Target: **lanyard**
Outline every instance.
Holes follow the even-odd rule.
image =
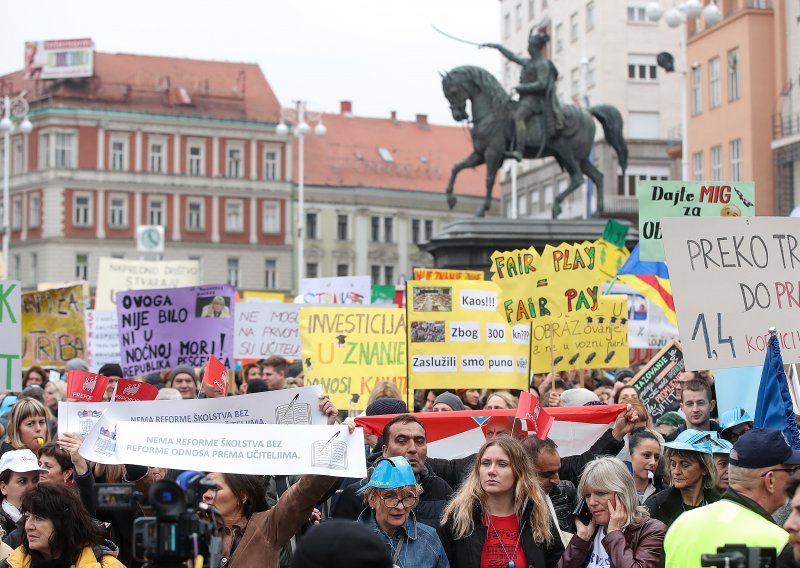
[[[518,523],[519,528],[517,541],[514,547],[513,553],[510,557],[496,527],[491,523],[491,515],[487,514],[488,522],[488,526],[493,529],[502,551],[508,562],[508,568],[515,568],[515,561],[523,530],[526,523]]]

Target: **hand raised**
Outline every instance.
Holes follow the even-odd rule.
[[[607,504],[610,518],[606,533],[609,533],[616,530],[622,530],[627,522],[628,517],[626,509],[623,502],[615,494],[613,499],[609,500]]]

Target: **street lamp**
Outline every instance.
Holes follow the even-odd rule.
[[[306,101],[296,101],[296,108],[282,108],[280,122],[276,128],[276,132],[279,136],[286,137],[290,131],[290,125],[293,125],[294,134],[298,139],[298,204],[297,227],[297,292],[304,276],[304,147],[304,138],[310,132],[311,128],[307,120],[316,123],[314,134],[319,137],[325,137],[327,129],[322,122],[322,114],[315,112],[306,112]]]
[[[25,97],[26,92],[24,91],[15,97],[4,96],[0,102],[0,113],[3,117],[0,121],[0,130],[4,136],[3,159],[3,210],[2,229],[3,241],[2,248],[4,277],[9,279],[9,248],[11,236],[10,225],[10,216],[9,179],[11,134],[16,127],[22,134],[28,134],[32,131],[33,125],[27,117],[29,105]],[[16,126],[14,121],[20,121],[20,125]]]
[[[665,12],[657,0],[652,0],[645,8],[647,18],[651,21],[656,22],[663,16],[665,23],[673,29],[685,24],[688,18],[698,19],[702,15],[703,19],[708,27],[715,25],[721,20],[722,15],[714,0],[710,1],[704,8],[700,0],[687,0],[681,5],[674,4]],[[686,31],[684,30],[680,41],[681,81],[681,148],[682,152],[681,159],[681,174],[683,180],[688,180],[689,175],[688,166],[687,70]],[[663,65],[659,60],[660,65],[668,72],[675,70]]]

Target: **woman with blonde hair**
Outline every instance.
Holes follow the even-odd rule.
[[[506,409],[515,409],[518,404],[518,399],[508,391],[504,390],[500,390],[489,394],[486,398],[486,402],[483,408],[487,410]]]
[[[10,450],[29,449],[35,454],[41,446],[51,441],[51,437],[48,425],[48,411],[42,403],[32,398],[20,398],[15,404],[9,416],[7,432],[7,441],[0,446],[0,455]]]
[[[478,452],[474,467],[444,511],[439,529],[439,535],[451,565],[461,568],[478,568],[482,566],[496,566],[549,568],[555,566],[563,551],[563,546],[549,511],[532,462],[520,442],[508,436],[500,436],[486,443]]]
[[[404,398],[395,382],[391,381],[385,380],[377,382],[375,386],[370,393],[367,404],[368,405],[376,400],[384,398],[390,398],[404,400]]]
[[[598,457],[587,465],[579,483],[578,492],[585,500],[584,506],[589,512],[582,522],[579,515],[576,519],[577,529],[559,563],[557,568],[583,568],[589,566],[609,566],[613,568],[656,568],[660,563],[662,547],[667,528],[662,522],[651,518],[646,508],[640,505],[633,479],[624,463],[613,456]]]

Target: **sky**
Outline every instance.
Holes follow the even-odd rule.
[[[500,34],[500,2],[494,0],[141,0],[129,3],[105,0],[40,0],[3,2],[2,14],[5,22],[12,22],[0,36],[0,75],[22,69],[24,41],[92,37],[97,51],[258,63],[282,104],[290,107],[295,100],[307,101],[309,109],[338,113],[340,100],[352,100],[355,115],[386,117],[395,109],[400,120],[413,120],[416,114],[427,114],[432,123],[455,125],[441,91],[439,72],[464,64],[479,65],[499,75],[500,57],[495,50],[484,50],[449,39],[433,31],[432,24],[453,35],[477,42],[497,42]]]

